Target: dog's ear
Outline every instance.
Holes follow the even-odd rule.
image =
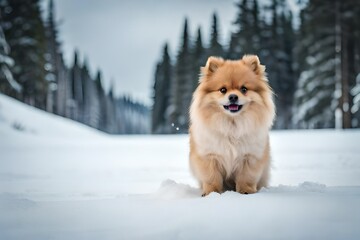
[[[259,60],[258,56],[254,55],[244,55],[242,59],[242,60],[251,70],[255,72],[255,74],[259,75],[263,75],[265,71],[265,66],[260,64],[260,60]]]
[[[206,66],[201,68],[201,73],[204,75],[209,76],[213,74],[217,69],[223,65],[224,61],[223,59],[219,57],[215,57],[211,56],[212,57],[209,57],[207,61]]]

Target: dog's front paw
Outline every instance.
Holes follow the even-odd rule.
[[[204,197],[208,195],[210,193],[202,193],[201,197]]]
[[[219,191],[212,191],[208,192],[203,192],[201,196],[201,197],[205,197],[211,193],[214,192],[221,194],[221,192]]]
[[[223,191],[223,189],[221,185],[216,186],[214,185],[204,183],[203,186],[203,191],[201,196],[204,197],[208,195],[212,192],[222,193]]]
[[[237,184],[236,189],[236,191],[242,194],[252,194],[257,192],[256,186],[255,185],[251,186],[253,185],[243,184]]]

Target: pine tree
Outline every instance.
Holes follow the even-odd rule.
[[[45,58],[46,60],[46,79],[49,84],[47,99],[47,111],[55,113],[62,116],[67,116],[67,104],[74,103],[73,99],[68,99],[69,95],[68,91],[70,90],[68,85],[69,81],[69,71],[67,67],[64,62],[60,41],[58,39],[58,27],[57,23],[55,19],[55,9],[53,0],[49,0],[48,7],[48,15],[45,22],[46,36],[46,41],[47,45]]]
[[[236,29],[234,33],[232,33],[228,51],[227,58],[232,59],[237,59],[241,58],[245,54],[256,54],[260,56],[260,60],[262,57],[260,50],[262,49],[261,40],[262,40],[261,36],[262,30],[259,18],[259,9],[257,0],[254,0],[250,2],[247,0],[243,0],[236,4],[238,11],[236,20],[234,22]]]
[[[188,20],[185,18],[184,27],[181,47],[177,56],[175,68],[174,73],[174,81],[172,85],[172,99],[170,107],[168,111],[170,118],[171,124],[173,125],[172,132],[179,132],[183,133],[187,132],[188,128],[188,123],[189,119],[188,114],[192,93],[193,83],[194,79],[192,79],[192,66],[193,60],[192,58],[190,41],[188,31]]]
[[[105,98],[106,112],[106,130],[104,130],[108,133],[113,134],[117,133],[116,118],[116,110],[114,100],[114,81],[112,81],[111,84],[109,92],[106,96]]]
[[[171,86],[172,78],[172,69],[170,57],[168,51],[168,44],[165,44],[163,51],[162,61],[158,63],[156,70],[154,88],[154,103],[152,111],[152,133],[170,133],[170,125],[167,114],[166,110],[170,103]]]
[[[339,13],[338,16],[340,21],[341,41],[341,87],[342,93],[339,102],[339,107],[342,111],[342,128],[360,127],[360,114],[357,110],[359,105],[359,96],[357,92],[359,88],[360,74],[360,6],[358,2],[349,0],[347,1],[337,1]]]
[[[195,45],[193,51],[193,57],[194,61],[193,70],[193,75],[192,77],[193,81],[192,93],[196,88],[198,84],[200,71],[201,66],[205,65],[206,61],[206,50],[203,45],[201,30],[201,29],[199,26],[197,33],[197,37],[195,43]]]
[[[97,96],[99,103],[99,116],[100,116],[97,128],[98,129],[102,131],[104,131],[106,128],[106,107],[105,92],[102,83],[102,74],[100,70],[98,70],[96,75],[96,79],[95,81]]]
[[[283,62],[283,67],[282,71],[283,73],[282,78],[283,84],[282,88],[283,100],[283,106],[284,106],[283,110],[284,124],[279,127],[286,128],[293,128],[292,121],[292,110],[294,98],[294,94],[296,89],[297,81],[295,76],[294,63],[294,56],[295,38],[294,29],[292,25],[293,23],[293,16],[291,11],[286,11],[288,12],[283,11],[281,17],[281,22],[283,30],[282,38],[283,44],[283,51],[284,55]]]
[[[59,78],[60,70],[62,62],[62,57],[60,49],[60,44],[58,40],[58,33],[54,13],[54,5],[53,0],[49,0],[48,15],[45,26],[46,32],[46,40],[47,46],[45,58],[46,62],[45,68],[47,71],[46,75],[46,79],[48,83],[47,104],[46,108],[48,112],[57,112],[56,106],[58,98],[56,98],[57,94],[58,84],[60,81],[60,91],[62,86],[61,86],[63,79]]]
[[[239,12],[233,24],[237,27],[231,38],[227,57],[231,59],[238,59],[245,54],[254,54],[258,55],[261,61],[267,67],[268,78],[276,96],[277,116],[274,128],[287,128],[291,127],[291,111],[293,95],[295,87],[295,80],[293,69],[293,47],[294,37],[292,23],[292,15],[284,0],[272,0],[269,6],[263,5],[263,15],[260,14],[260,8],[257,0],[242,0],[237,5]],[[264,19],[264,15],[272,17],[269,19]]]
[[[158,130],[161,126],[161,121],[160,119],[164,116],[163,112],[160,112],[160,104],[162,104],[162,103],[161,99],[164,93],[160,90],[161,83],[163,79],[161,68],[161,62],[159,62],[156,67],[155,74],[153,91],[154,91],[153,101],[152,114],[152,132],[153,134],[161,132]]]
[[[354,127],[359,128],[360,126],[360,72],[359,72],[356,79],[356,83],[355,86],[351,89],[351,93],[353,97],[351,111],[353,115],[352,122],[352,127]]]
[[[57,70],[57,79],[56,100],[56,114],[66,117],[66,104],[67,98],[68,92],[67,94],[68,88],[68,82],[69,70],[65,64],[64,60],[62,55],[58,57],[60,57],[59,66]]]
[[[81,77],[83,85],[84,101],[83,122],[88,125],[94,128],[97,128],[99,124],[100,118],[100,106],[95,82],[92,78],[89,71],[88,62],[86,58],[81,68]]]
[[[273,128],[285,129],[291,127],[291,116],[293,95],[295,90],[295,79],[293,71],[293,53],[292,55],[294,38],[292,23],[292,15],[284,0],[273,0],[270,8],[271,16],[271,25],[269,27],[270,38],[266,40],[267,44],[265,46],[270,55],[264,56],[264,63],[267,67],[268,77],[271,85],[275,93],[275,101],[277,108],[277,117]]]
[[[84,83],[83,85],[83,80],[81,77],[81,72],[80,65],[78,57],[78,53],[76,50],[74,53],[74,58],[73,65],[71,69],[71,74],[72,94],[72,98],[74,105],[73,119],[82,122],[83,120],[83,106],[84,94],[83,89]]]
[[[299,43],[298,53],[299,58],[300,78],[297,91],[295,97],[295,112],[293,120],[299,127],[322,128],[327,127],[348,128],[357,126],[356,101],[357,77],[360,70],[359,62],[360,58],[359,49],[359,20],[360,6],[354,1],[343,1],[337,0],[330,3],[326,4],[318,0],[311,0],[301,14],[302,24],[301,23],[300,34],[305,37]]]
[[[263,24],[261,20],[260,19],[260,12],[258,2],[257,0],[253,0],[253,5],[251,9],[252,29],[253,32],[251,38],[252,39],[251,46],[251,51],[257,54],[261,57],[262,49],[262,43],[263,45],[262,36],[262,26]]]
[[[14,59],[15,63],[11,70],[15,78],[23,88],[21,99],[28,104],[36,106],[45,110],[47,91],[47,83],[45,79],[45,59],[44,57],[46,49],[45,36],[45,31],[41,17],[41,13],[39,4],[39,0],[19,0],[15,1],[8,1],[8,5],[0,11],[3,13],[3,28],[5,35],[12,50],[10,56]]]
[[[338,16],[340,24],[341,40],[341,96],[339,100],[339,108],[342,112],[342,127],[344,128],[359,127],[356,123],[360,121],[359,113],[354,112],[353,104],[356,102],[356,95],[355,97],[350,94],[350,90],[356,89],[359,80],[360,66],[360,53],[359,55],[360,47],[360,6],[358,2],[349,0],[347,1],[337,1],[339,11]]]
[[[354,57],[353,57],[355,65],[354,68],[354,73],[356,76],[356,81],[353,87],[352,88],[352,98],[353,96],[351,109],[352,117],[352,126],[355,127],[360,128],[360,7],[359,5],[355,5],[352,9],[353,9],[352,18],[353,16],[354,25],[353,23],[354,29]]]
[[[2,92],[8,95],[15,95],[21,93],[22,89],[22,88],[19,83],[15,80],[11,71],[11,67],[14,66],[14,60],[9,56],[10,50],[10,48],[6,40],[1,24],[0,25],[0,92]],[[2,4],[2,8],[6,6],[7,3],[8,2],[4,1],[0,3]],[[0,13],[0,23],[2,22],[1,11]]]
[[[300,40],[297,52],[299,57],[300,76],[295,96],[295,105],[294,109],[293,122],[295,126],[303,128],[333,128],[335,125],[335,119],[334,115],[337,105],[337,101],[334,97],[335,85],[335,70],[336,66],[335,57],[335,11],[335,2],[329,2],[325,5],[322,1],[316,0],[310,0],[307,6],[301,12]]]
[[[216,13],[213,13],[212,20],[211,34],[210,43],[209,49],[207,51],[207,55],[210,56],[223,57],[224,55],[224,51],[222,46],[219,41],[219,37],[218,22]]]

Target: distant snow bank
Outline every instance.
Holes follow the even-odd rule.
[[[52,114],[22,103],[17,100],[2,94],[0,94],[0,135],[8,135],[15,131],[39,136],[64,137],[87,137],[104,135],[103,133],[77,122]]]

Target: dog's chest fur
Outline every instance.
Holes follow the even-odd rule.
[[[213,131],[202,127],[196,126],[196,130],[193,133],[194,140],[196,144],[197,152],[206,159],[209,156],[215,157],[217,161],[221,164],[225,171],[228,178],[235,170],[242,167],[245,161],[255,161],[263,156],[267,141],[267,135],[262,131],[256,132],[252,132],[252,134],[237,134],[238,129],[232,129],[225,134]]]

